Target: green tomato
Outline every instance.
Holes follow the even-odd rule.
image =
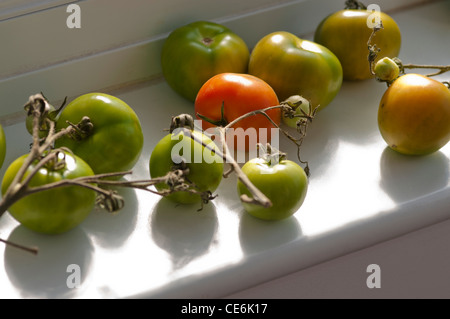
[[[367,10],[353,9],[348,9],[335,12],[324,19],[318,26],[315,32],[314,41],[321,44],[329,49],[337,56],[341,63],[345,80],[362,80],[374,77],[370,72],[368,61],[368,52],[367,43],[371,34],[373,29],[367,26],[374,23],[375,13]],[[380,50],[376,60],[386,57],[394,57],[398,56],[401,45],[401,34],[398,26],[392,18],[383,12],[379,12],[379,16],[384,28],[377,32],[372,41]]]
[[[2,126],[0,124],[0,169],[2,166],[5,158],[6,152],[6,139],[4,131]]]
[[[8,208],[9,213],[19,222],[24,226],[34,231],[49,234],[54,234],[66,232],[80,224],[89,214],[95,205],[96,195],[95,191],[79,186],[65,186],[39,192],[27,196],[20,199]],[[64,179],[72,179],[85,176],[90,176],[94,174],[89,165],[80,158],[65,152],[65,165],[61,168],[50,164],[46,165],[38,170],[31,180],[29,186],[36,187],[60,181]],[[7,169],[3,178],[1,189],[3,195],[5,194],[28,155],[28,153],[15,160]],[[25,177],[31,172],[37,163],[35,162],[28,169]]]
[[[193,183],[198,191],[203,192],[208,190],[214,192],[221,182],[223,171],[223,159],[198,142],[183,134],[184,133],[175,131],[163,137],[157,144],[152,152],[149,165],[151,178],[155,178],[165,176],[176,164],[180,164],[182,158],[190,173],[185,177]],[[168,195],[167,198],[178,203],[187,204],[196,203],[202,200],[200,195],[191,193],[186,191],[180,191]],[[199,131],[191,131],[195,136],[202,140],[204,144],[213,147],[217,150],[217,147],[209,137]],[[154,185],[158,191],[162,191],[170,187],[164,183]]]
[[[335,97],[341,88],[343,77],[341,64],[335,55],[325,47],[316,43],[307,40],[303,40],[288,32],[274,32],[262,38],[256,45],[251,54],[249,64],[249,73],[262,79],[268,83],[276,92],[280,101],[284,100],[293,95],[300,95],[307,99],[312,103],[313,107],[319,106],[319,110],[327,106]]]
[[[395,61],[387,57],[384,57],[384,58],[380,60],[375,64],[374,71],[377,78],[382,81],[393,82],[397,77],[398,79],[400,71],[399,67]]]
[[[310,114],[310,104],[308,100],[300,96],[296,95],[297,96],[293,96],[287,100],[289,106],[290,105],[295,105],[297,106],[295,110],[295,115],[304,115],[303,112],[306,114]],[[290,127],[295,128],[297,127],[297,122],[302,118],[300,117],[295,117],[291,119],[283,114],[282,118],[284,123],[285,124]]]
[[[308,179],[306,174],[302,168],[296,163],[292,161],[283,159],[278,164],[272,164],[263,158],[254,158],[246,163],[242,168],[243,173],[248,177],[252,184],[262,192],[272,202],[272,206],[268,208],[263,207],[259,205],[243,202],[242,203],[246,211],[253,216],[265,220],[279,220],[287,218],[296,213],[303,203],[307,193],[308,185]],[[238,181],[237,189],[240,196],[244,194],[251,197],[251,194],[245,185],[240,181]]]
[[[167,82],[177,93],[191,101],[195,101],[196,96],[201,87],[208,79],[217,74],[229,72],[234,73],[246,73],[247,71],[249,56],[249,50],[243,39],[224,26],[215,23],[204,21],[198,21],[193,23],[183,26],[173,31],[166,40],[162,49],[161,58],[162,72]]]
[[[75,139],[69,136],[65,136],[55,142],[56,147],[67,147],[89,164],[96,174],[126,171],[133,168],[139,157],[143,147],[143,134],[139,119],[133,109],[123,101],[113,96],[100,93],[90,93],[81,96],[69,103],[61,113],[57,123],[57,131],[68,126],[67,120],[74,124],[79,123],[84,116],[88,116],[93,124],[93,129],[85,136]]]
[[[50,103],[49,105],[49,110],[48,110],[46,115],[43,119],[39,121],[39,137],[41,138],[45,138],[48,134],[50,127],[46,121],[44,119],[48,119],[54,122],[56,122],[58,114],[58,112]],[[33,115],[28,115],[26,118],[25,122],[26,128],[30,135],[33,135]]]

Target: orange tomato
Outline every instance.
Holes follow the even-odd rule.
[[[280,105],[278,98],[272,87],[264,81],[254,76],[248,74],[228,73],[223,73],[212,77],[203,85],[199,91],[195,101],[195,113],[216,122],[212,124],[202,119],[202,128],[203,130],[219,125],[224,126],[228,123],[249,112],[266,108],[272,106]],[[232,135],[232,140],[234,149],[244,150],[248,151],[258,143],[263,143],[270,142],[271,136],[271,128],[274,128],[273,124],[262,114],[257,114],[241,120],[231,127],[235,130],[227,134],[227,143]],[[274,109],[267,112],[270,118],[279,126],[281,119],[281,109]],[[222,114],[222,104],[223,106],[223,118],[225,122],[221,124]]]
[[[438,150],[450,141],[450,90],[442,83],[433,79],[417,74],[406,74],[395,80],[387,90],[380,101],[378,115],[378,125],[382,136],[391,148],[403,154],[416,155],[423,155],[432,153]]]

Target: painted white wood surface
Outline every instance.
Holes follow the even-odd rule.
[[[198,214],[195,207],[175,206],[160,198],[140,191],[127,191],[125,195],[128,205],[119,215],[110,216],[97,210],[76,230],[58,238],[36,235],[21,227],[7,214],[1,218],[0,237],[41,246],[41,253],[37,258],[0,245],[0,298],[60,297],[64,298],[179,297],[222,297],[418,229],[450,218],[449,145],[434,155],[423,158],[405,158],[388,151],[377,130],[376,117],[378,102],[386,86],[372,81],[344,83],[341,92],[313,124],[304,145],[304,156],[310,161],[312,172],[310,191],[304,205],[293,218],[277,224],[268,224],[249,217],[241,208],[232,177],[224,181],[217,192],[221,195],[203,213]],[[53,100],[105,88],[115,88],[112,92],[133,106],[144,125],[145,143],[143,153],[132,178],[148,177],[148,162],[150,154],[173,115],[193,112],[192,105],[176,95],[159,76],[158,51],[152,45],[160,46],[165,34],[182,20],[175,19],[165,31],[159,31],[152,36],[117,42],[117,47],[108,46],[104,43],[86,55],[78,52],[76,57],[39,68],[40,61],[31,63],[22,71],[4,76],[0,81],[0,94],[6,101],[1,107],[4,122],[12,123],[5,128],[9,147],[5,166],[14,159],[28,150],[29,137],[25,132],[22,121],[11,122],[11,114],[18,112],[29,95],[42,90]],[[450,1],[433,1],[422,5],[404,8],[392,13],[404,35],[401,56],[407,62],[448,64]],[[286,27],[283,17],[295,15],[292,9],[303,5],[305,19],[294,22],[304,26],[297,33],[311,36],[314,24],[324,17],[326,1],[292,1],[254,11],[247,7],[246,13],[211,16],[242,32],[250,45],[262,34],[270,30]],[[77,263],[84,272],[80,289],[69,289],[66,284],[67,265]],[[31,18],[65,9],[61,7],[21,16],[16,19]],[[0,38],[9,39],[1,27],[16,20],[12,18],[0,22]],[[289,152],[295,151],[286,140],[279,145]],[[132,67],[143,65],[144,61],[149,61],[148,68]],[[406,2],[388,1],[402,7]],[[255,23],[249,27],[244,27],[249,20]],[[61,20],[68,15],[63,10]]]

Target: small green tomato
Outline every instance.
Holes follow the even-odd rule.
[[[182,132],[174,131],[161,139],[156,145],[151,154],[149,163],[150,175],[152,179],[164,176],[172,170],[175,165],[179,164],[183,160],[189,172],[185,178],[194,184],[199,192],[211,191],[212,192],[216,190],[222,180],[223,168],[223,159],[211,151],[200,143],[183,134]],[[188,191],[178,191],[166,196],[168,199],[181,204],[191,204],[200,202],[202,199],[200,195],[192,193]],[[205,144],[216,149],[217,147],[211,139],[200,131],[195,130],[191,133]],[[159,191],[163,191],[170,188],[166,183],[159,183],[154,186]]]
[[[374,68],[374,71],[377,78],[382,81],[392,82],[394,80],[399,77],[399,66],[391,59],[387,57],[385,57],[377,62]]]
[[[291,107],[296,108],[295,111],[295,115],[304,115],[304,113],[309,114],[310,112],[310,104],[308,100],[301,96],[297,95],[293,96],[292,96],[285,101]],[[282,117],[284,124],[285,124],[290,127],[296,128],[297,127],[297,123],[301,117],[297,117],[291,118],[287,117],[284,113]]]
[[[289,217],[296,213],[303,203],[307,194],[308,184],[308,178],[302,167],[290,160],[282,159],[276,164],[270,162],[264,158],[254,158],[246,163],[242,168],[243,173],[248,177],[252,184],[256,187],[272,202],[272,206],[268,208],[258,205],[250,203],[242,202],[245,209],[252,216],[265,220],[281,220]],[[238,181],[238,192],[240,196],[244,194],[251,196],[250,192],[242,182]]]

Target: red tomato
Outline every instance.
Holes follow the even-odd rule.
[[[198,114],[216,122],[216,125],[224,126],[241,116],[249,112],[273,106],[279,105],[278,97],[272,87],[264,81],[254,76],[246,74],[230,73],[224,73],[213,76],[200,89],[195,101],[195,112],[199,118]],[[263,114],[257,114],[241,120],[231,127],[235,130],[227,132],[227,143],[232,142],[235,150],[248,150],[253,148],[258,143],[270,143],[271,137],[271,129],[275,127]],[[279,126],[281,118],[281,113],[280,109],[274,109],[266,112],[270,118]],[[202,129],[205,130],[215,126],[202,119]],[[223,106],[223,118],[225,121],[221,124],[222,114],[222,104]],[[233,135],[233,139],[229,138]]]

